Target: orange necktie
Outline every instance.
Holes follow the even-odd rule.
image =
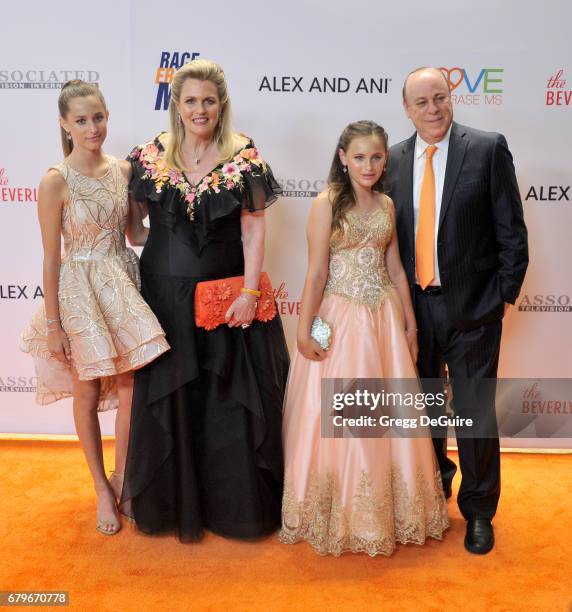
[[[420,287],[425,289],[435,277],[434,256],[435,212],[435,201],[436,197],[435,180],[432,163],[432,158],[437,148],[431,145],[426,148],[425,154],[426,158],[425,167],[420,194],[419,207],[419,215],[416,242],[416,269]]]

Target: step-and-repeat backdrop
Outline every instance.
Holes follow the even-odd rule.
[[[562,0],[524,6],[519,1],[462,3],[451,0],[430,5],[420,0],[410,2],[275,0],[258,3],[177,3],[160,6],[149,0],[103,0],[95,5],[77,1],[55,0],[49,3],[10,3],[1,9],[0,84],[0,433],[74,433],[70,400],[43,407],[34,404],[35,377],[31,358],[18,351],[19,333],[42,298],[42,250],[36,210],[37,184],[48,167],[61,159],[57,109],[58,88],[71,77],[97,82],[109,103],[110,121],[106,151],[120,157],[166,128],[170,80],[175,69],[193,57],[211,58],[223,66],[229,82],[236,130],[250,134],[282,184],[285,195],[269,210],[265,267],[271,275],[291,348],[294,340],[306,262],[305,224],[310,202],[323,187],[339,133],[350,120],[372,119],[385,126],[393,144],[411,135],[412,128],[401,107],[401,87],[406,73],[422,64],[442,67],[451,84],[456,121],[506,135],[514,158],[529,232],[531,261],[522,292],[505,321],[500,370],[501,377],[538,378],[571,378],[572,275],[570,271],[570,231],[572,216],[572,51],[569,40],[572,5]],[[571,440],[506,440],[506,445],[571,447]],[[103,432],[112,433],[113,414],[102,416]],[[570,407],[572,398],[550,398]]]

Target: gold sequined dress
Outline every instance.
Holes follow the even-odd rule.
[[[59,311],[62,327],[70,342],[72,366],[76,369],[80,380],[101,379],[99,410],[117,408],[117,396],[114,375],[140,368],[170,349],[158,320],[139,294],[140,282],[138,259],[133,250],[125,246],[125,232],[128,210],[128,185],[116,159],[108,156],[108,170],[99,179],[84,176],[63,162],[55,166],[67,183],[70,196],[62,212],[62,230],[64,249],[59,278]],[[22,334],[21,349],[33,356],[37,375],[37,403],[48,404],[72,395],[72,376],[70,367],[54,358],[48,350],[45,307],[43,303]]]
[[[351,210],[347,213],[343,235],[332,236],[330,243],[329,275],[318,314],[333,327],[332,344],[324,361],[310,361],[295,351],[289,376],[285,405],[283,435],[285,454],[285,481],[280,538],[283,543],[309,542],[319,554],[339,555],[345,551],[364,552],[372,556],[391,554],[397,543],[424,543],[427,537],[439,539],[449,524],[440,477],[430,437],[377,438],[353,437],[324,437],[322,433],[321,397],[322,379],[410,379],[417,386],[416,371],[407,346],[404,316],[400,299],[388,276],[385,266],[385,250],[391,239],[393,228],[387,200],[381,208],[368,215]]]

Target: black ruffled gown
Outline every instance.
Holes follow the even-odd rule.
[[[280,188],[251,141],[229,164],[221,164],[193,188],[182,174],[165,166],[161,134],[152,142],[134,149],[129,157],[134,171],[130,190],[137,201],[148,201],[151,231],[141,257],[142,294],[163,327],[172,350],[136,373],[129,444],[122,503],[141,531],[151,534],[175,531],[184,542],[199,538],[204,528],[228,537],[253,538],[268,534],[279,528],[283,477],[283,459],[281,437],[282,406],[289,361],[280,315],[265,324],[255,320],[247,330],[222,325],[209,332],[194,325],[194,294],[196,282],[244,274],[240,221],[241,210],[261,210],[276,200]]]

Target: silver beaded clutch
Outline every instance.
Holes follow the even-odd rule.
[[[322,349],[326,350],[330,347],[332,336],[332,326],[318,316],[315,316],[312,321],[310,336],[320,345]]]

